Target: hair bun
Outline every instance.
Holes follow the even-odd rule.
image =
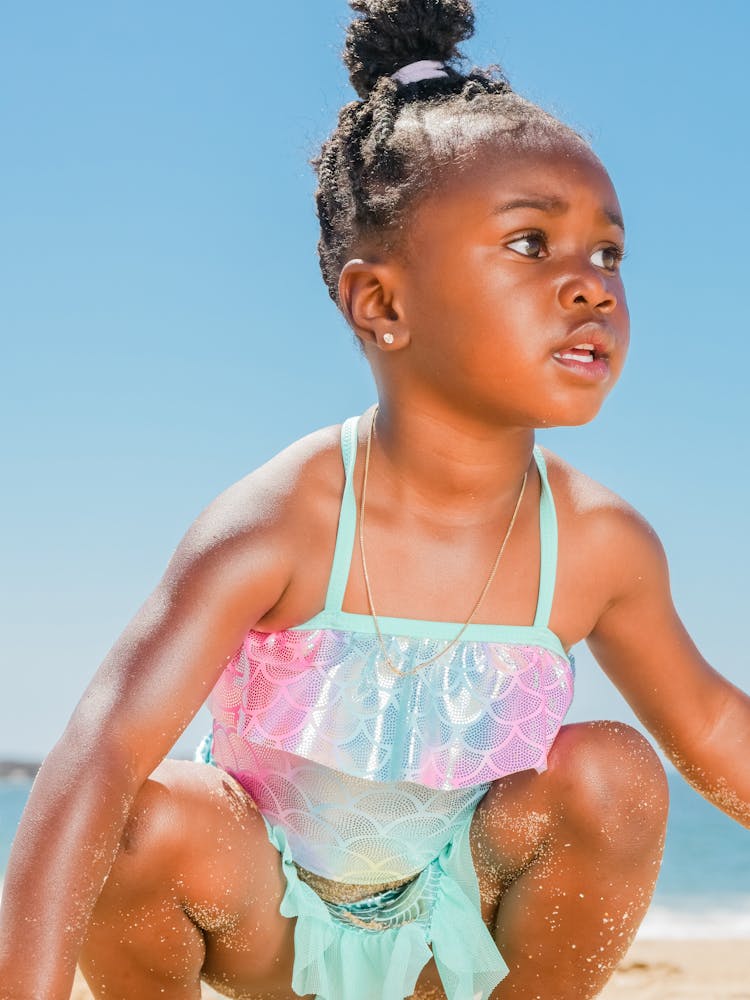
[[[350,7],[361,16],[352,20],[348,27],[343,57],[354,89],[362,100],[367,98],[381,77],[392,74],[405,65],[420,60],[436,60],[447,62],[464,58],[457,48],[457,44],[474,34],[474,13],[469,0],[349,0]]]

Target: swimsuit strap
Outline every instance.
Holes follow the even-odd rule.
[[[339,517],[333,561],[325,603],[325,610],[340,612],[348,579],[355,535],[357,513],[353,482],[353,472],[356,459],[358,416],[352,416],[345,420],[341,429],[341,446],[345,475],[345,483]]]
[[[356,529],[357,515],[353,481],[353,472],[356,460],[358,416],[352,416],[345,420],[341,429],[341,445],[345,476],[345,483],[339,517],[334,555],[325,604],[325,611],[341,612],[344,595],[349,575]],[[556,573],[558,540],[557,521],[554,501],[547,477],[546,463],[539,447],[535,444],[533,452],[541,480],[541,492],[539,508],[540,540],[541,551],[538,599],[533,628],[547,628],[551,612]]]
[[[548,628],[552,606],[556,575],[558,552],[558,527],[553,495],[548,481],[546,463],[539,446],[535,444],[533,452],[541,479],[541,492],[539,510],[540,538],[540,564],[539,587],[534,627]]]

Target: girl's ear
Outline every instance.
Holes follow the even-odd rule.
[[[348,322],[365,347],[372,345],[382,350],[393,351],[406,346],[409,341],[409,334],[403,309],[399,306],[399,287],[396,269],[392,265],[369,262],[358,258],[349,260],[344,266],[339,277],[338,292],[342,310]]]

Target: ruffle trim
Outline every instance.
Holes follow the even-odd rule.
[[[292,988],[299,996],[315,994],[317,1000],[341,1000],[346,997],[355,997],[359,1000],[403,1000],[413,994],[420,972],[433,956],[448,1000],[487,1000],[494,987],[508,974],[508,968],[481,918],[477,885],[475,900],[471,900],[454,876],[456,841],[450,841],[435,860],[441,871],[429,927],[415,921],[378,931],[349,926],[333,919],[325,903],[298,875],[284,830],[270,824],[264,817],[269,839],[280,852],[287,886],[279,909],[284,917],[297,917]]]
[[[218,737],[217,750],[222,765],[228,765],[228,743],[232,741],[235,770],[252,771],[252,746],[285,752],[352,776],[378,782],[409,782],[444,791],[474,787],[532,767],[541,770],[572,701],[574,685],[571,663],[565,655],[537,645],[465,641],[423,670],[408,671],[444,646],[441,641],[417,641],[389,635],[382,640],[389,657],[408,675],[400,677],[386,667],[378,638],[322,628],[306,632],[249,633],[212,689],[208,701]]]

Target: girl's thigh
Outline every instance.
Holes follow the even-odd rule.
[[[281,916],[279,908],[286,886],[279,852],[269,840],[264,821],[252,799],[233,778],[220,769],[206,764],[167,759],[157,767],[138,793],[123,832],[120,849],[95,910],[80,964],[88,979],[111,984],[144,969],[144,982],[149,978],[195,984],[199,978],[228,992],[278,998],[294,997],[291,987],[296,919]]]

